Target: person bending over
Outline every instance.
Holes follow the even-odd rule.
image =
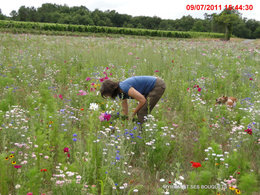
[[[134,99],[139,102],[132,115],[132,118],[137,114],[139,122],[142,124],[144,121],[144,117],[151,112],[156,104],[159,100],[163,94],[166,88],[165,82],[160,78],[152,76],[135,76],[126,79],[126,80],[120,82],[116,82],[108,79],[104,81],[101,87],[100,92],[103,98],[109,97],[113,99],[119,97],[122,101],[122,111],[124,115],[128,116],[128,106],[127,99]]]

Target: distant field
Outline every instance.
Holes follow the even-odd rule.
[[[87,194],[152,194],[240,194],[251,194],[259,189],[259,161],[260,94],[259,90],[260,84],[260,53],[258,40],[244,40],[238,39],[227,42],[210,39],[188,39],[158,38],[154,39],[125,37],[88,37],[54,36],[0,33],[0,194],[66,194],[70,195]],[[167,86],[164,96],[153,111],[140,134],[138,124],[125,120],[118,115],[121,111],[120,102],[102,99],[98,91],[105,77],[120,81],[134,75],[155,75],[164,79]],[[237,105],[231,109],[224,106],[215,106],[216,98],[224,95],[238,97]],[[105,112],[113,117],[108,121],[100,121],[100,115]],[[136,106],[136,101],[129,101],[130,110]]]

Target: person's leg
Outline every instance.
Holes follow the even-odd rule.
[[[159,100],[163,94],[166,88],[166,86],[163,80],[159,78],[157,78],[154,89],[147,95],[146,100],[147,100],[144,106],[140,109],[138,113],[137,112],[139,122],[142,123],[144,122],[144,117],[148,115],[147,114],[151,112],[156,104]]]

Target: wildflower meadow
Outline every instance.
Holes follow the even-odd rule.
[[[100,194],[104,195],[143,194],[190,194],[199,195],[210,194],[227,195],[259,193],[260,99],[260,44],[259,40],[249,40],[236,39],[226,42],[215,39],[184,39],[137,37],[126,36],[122,37],[103,37],[55,36],[0,33],[0,194],[5,195],[37,195],[60,195]],[[107,79],[118,81],[137,75],[152,75],[162,78],[166,84],[166,91],[142,127],[138,122],[128,120],[122,115],[121,100],[103,99],[99,92],[102,82]],[[235,97],[239,100],[233,108],[222,105],[215,105],[217,98],[224,95]],[[129,100],[129,112],[136,107],[137,101]]]

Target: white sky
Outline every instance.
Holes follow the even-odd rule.
[[[201,4],[206,5],[210,4],[217,5],[221,5],[223,9],[226,4],[237,5],[253,5],[253,10],[243,11],[239,11],[243,17],[250,19],[255,19],[260,21],[260,0],[73,0],[10,0],[1,0],[0,7],[3,14],[9,16],[10,12],[14,10],[18,11],[19,7],[23,5],[27,7],[31,7],[32,6],[36,8],[40,7],[44,3],[55,3],[61,5],[67,4],[69,7],[82,5],[87,7],[91,11],[98,9],[103,11],[108,10],[115,10],[121,14],[128,14],[134,16],[157,16],[163,19],[175,19],[180,18],[184,15],[190,15],[194,18],[204,18],[202,14],[206,13],[210,14],[214,13],[218,13],[221,11],[208,11],[200,10],[196,11],[186,10],[186,5],[195,4]]]

